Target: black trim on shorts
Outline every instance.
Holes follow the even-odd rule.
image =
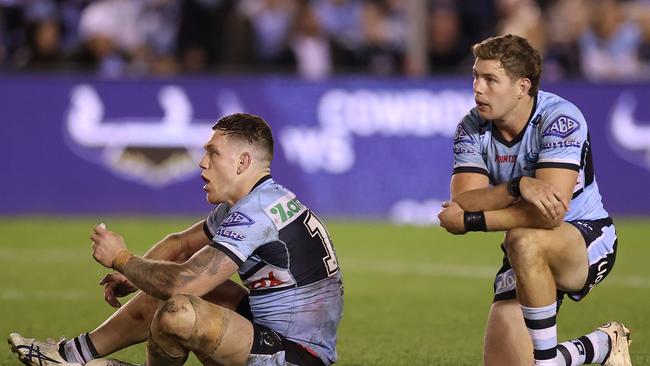
[[[242,316],[248,320],[252,323],[253,321],[253,316],[252,311],[250,307],[250,302],[249,297],[247,294],[240,302],[235,310],[238,314]]]
[[[495,282],[493,289],[495,293],[493,299],[493,303],[499,301],[511,300],[517,298],[516,293],[516,288],[508,291],[502,292],[498,294],[496,292],[497,289],[496,284],[496,277]],[[501,244],[500,248],[504,254],[502,262],[502,266],[497,273],[496,276],[506,272],[512,268],[508,260],[507,253],[503,244]]]
[[[574,199],[580,195],[584,190],[584,188],[582,188],[577,191],[573,193],[572,198],[573,199]]]
[[[603,280],[611,271],[615,262],[617,250],[618,238],[613,242],[613,252],[595,263],[589,264],[587,279],[582,289],[572,292],[557,291],[557,305],[558,313],[565,294],[573,301],[578,301],[585,297],[591,290],[595,286]],[[601,228],[615,224],[610,217],[593,220],[583,220],[565,221],[578,229],[582,236],[587,249],[596,238],[596,233],[600,237]],[[511,290],[494,295],[493,302],[516,299],[516,288]],[[508,260],[507,254],[502,244],[501,248],[504,252],[503,263],[496,276],[506,272],[512,268]],[[496,277],[495,279],[494,291],[496,292]],[[602,263],[599,270],[597,263]]]
[[[583,237],[585,243],[589,244],[590,241],[592,241],[591,232],[587,230],[584,226],[583,226],[578,223],[585,221],[592,223],[597,226],[602,227],[606,226],[613,225],[613,221],[610,216],[605,218],[592,220],[578,220],[568,221],[566,222],[576,227]]]
[[[285,353],[285,361],[297,366],[325,366],[324,362],[310,350],[303,346],[297,343],[287,339],[282,335],[267,327],[259,324],[253,323],[254,338],[250,354],[255,354],[270,355],[284,351]]]
[[[253,331],[254,335],[252,347],[250,353],[254,354],[271,355],[283,351],[284,347],[280,335],[271,329],[265,326],[253,323]]]
[[[612,270],[615,262],[617,251],[618,238],[616,238],[613,244],[613,252],[595,263],[591,263],[588,269],[588,275],[585,284],[581,290],[562,293],[562,295],[566,294],[572,301],[578,301],[585,297],[591,290],[595,286],[603,280]],[[599,233],[602,233],[602,228],[607,226],[614,225],[613,221],[610,216],[602,219],[590,220],[575,220],[566,222],[576,227],[581,234],[584,240],[587,249],[596,238],[594,232],[600,237]]]

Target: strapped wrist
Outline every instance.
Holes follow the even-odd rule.
[[[119,272],[121,272],[121,271],[127,263],[134,255],[130,251],[125,248],[118,251],[118,252],[113,259],[111,267]]]
[[[510,195],[516,198],[522,197],[521,196],[520,187],[520,183],[523,176],[521,176],[510,180],[507,184],[507,190]]]
[[[463,215],[465,228],[466,232],[475,231],[487,231],[487,228],[484,211],[479,211],[473,212],[469,211],[465,211]]]

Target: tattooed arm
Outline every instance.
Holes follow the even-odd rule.
[[[237,269],[238,265],[222,252],[214,247],[206,246],[200,250],[189,259],[182,264],[164,261],[146,259],[134,255],[122,265],[115,269],[123,274],[140,289],[154,297],[162,299],[167,299],[176,294],[190,294],[201,296],[207,293],[230,278]]]
[[[222,252],[211,246],[205,246],[183,263],[177,263],[169,261],[149,259],[137,256],[128,251],[122,237],[98,225],[94,229],[91,238],[93,242],[93,256],[99,263],[108,268],[113,268],[122,274],[137,287],[152,296],[161,299],[167,299],[176,294],[190,294],[201,296],[207,293],[230,278],[239,266]]]

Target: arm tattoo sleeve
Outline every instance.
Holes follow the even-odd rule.
[[[193,282],[212,279],[217,286],[220,277],[227,279],[233,273],[226,273],[220,274],[219,272],[226,260],[231,260],[215,247],[207,246],[200,250],[186,262],[181,264],[172,262],[147,259],[135,256],[128,261],[122,270],[123,274],[135,285],[144,292],[154,297],[165,300],[177,293],[187,293],[180,290],[190,287]]]

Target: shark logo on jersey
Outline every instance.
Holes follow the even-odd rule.
[[[473,140],[466,131],[461,123],[457,127],[454,139],[454,143],[467,142],[472,143],[473,145],[474,141]]]
[[[624,159],[650,170],[650,120],[640,121],[635,118],[635,112],[637,105],[637,101],[635,96],[629,93],[623,93],[616,101],[611,114],[610,127],[610,143],[615,146],[614,150]]]
[[[539,154],[536,152],[530,151],[525,154],[524,158],[525,166],[522,168],[526,171],[529,171],[534,170],[537,162],[539,158]]]
[[[559,117],[549,126],[543,131],[543,136],[554,136],[562,138],[566,138],[580,128],[580,124],[576,121],[565,115]]]
[[[157,117],[138,117],[122,116],[106,118],[105,115],[115,115],[115,111],[109,110],[96,89],[89,85],[77,85],[71,92],[69,109],[65,118],[65,140],[70,149],[83,158],[103,166],[120,177],[156,187],[160,187],[197,176],[197,164],[203,154],[203,145],[214,124],[214,120],[201,120],[194,118],[193,107],[188,96],[182,88],[172,85],[164,86],[157,91],[157,98],[163,114]],[[217,95],[218,116],[241,111],[242,107],[237,96],[233,92],[223,91]]]
[[[221,222],[221,226],[225,227],[242,226],[249,226],[255,223],[255,221],[246,215],[242,213],[236,211],[231,213]]]
[[[539,155],[537,152],[530,151],[528,152],[527,152],[524,158],[524,160],[528,163],[535,163],[538,161]]]

